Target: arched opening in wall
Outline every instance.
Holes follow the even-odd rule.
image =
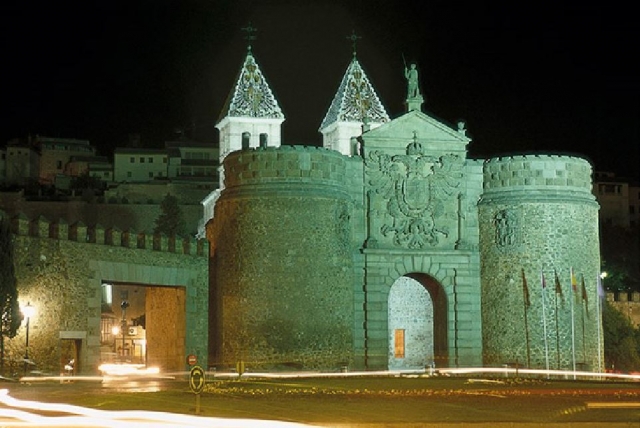
[[[243,132],[242,135],[241,142],[241,146],[242,150],[245,150],[250,148],[250,144],[251,134],[250,132]]]
[[[102,286],[101,335],[101,363],[138,364],[148,367],[159,367],[162,372],[183,370],[186,357],[186,287],[158,286],[143,284],[104,282]]]
[[[388,370],[399,370],[422,369],[431,365],[442,367],[448,365],[447,337],[447,322],[446,299],[441,285],[433,278],[424,274],[410,274],[397,279],[391,287],[388,298],[389,357],[388,362]]]

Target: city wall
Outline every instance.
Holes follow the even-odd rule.
[[[85,224],[91,226],[98,225],[107,228],[116,227],[122,230],[132,230],[150,232],[154,229],[156,219],[161,215],[160,200],[152,204],[142,203],[101,203],[76,200],[62,202],[58,201],[28,201],[19,193],[0,193],[0,208],[12,217],[21,213],[30,218],[36,218],[42,216],[51,220],[59,219],[71,224],[81,221]],[[196,205],[181,205],[180,208],[187,227],[187,233],[195,236],[203,214],[202,204]]]
[[[9,219],[14,237],[14,261],[20,305],[29,303],[36,308],[36,313],[30,320],[29,345],[28,353],[35,366],[28,368],[57,375],[65,362],[61,344],[63,339],[74,339],[80,344],[80,359],[77,363],[77,373],[96,374],[100,363],[101,337],[102,282],[133,283],[158,287],[184,287],[186,292],[185,315],[185,331],[178,336],[184,338],[185,345],[180,347],[180,356],[175,352],[165,361],[158,361],[163,369],[184,370],[186,354],[197,354],[202,364],[207,364],[208,320],[208,272],[207,267],[208,245],[207,241],[190,238],[177,238],[124,231],[114,228],[88,227],[81,222],[69,225],[63,220],[51,222],[42,217],[31,219],[23,214],[11,216],[0,210],[0,218]],[[10,369],[21,371],[26,348],[26,328],[23,324],[15,338],[7,341],[5,358]],[[170,349],[176,349],[175,343],[161,345]],[[169,325],[155,327],[170,329]]]

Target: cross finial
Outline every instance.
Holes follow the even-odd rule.
[[[251,42],[256,39],[256,37],[253,33],[257,32],[257,29],[251,25],[250,21],[247,26],[240,29],[246,33],[246,34],[244,38],[248,41],[248,50],[251,51]]]
[[[357,36],[355,32],[355,30],[353,30],[351,35],[346,37],[349,41],[350,39],[352,43],[353,53],[354,58],[356,55],[356,44],[357,40],[362,38],[361,36]]]

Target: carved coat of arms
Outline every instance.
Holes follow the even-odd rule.
[[[388,216],[380,231],[384,236],[393,235],[393,245],[413,249],[418,249],[439,244],[439,235],[448,236],[448,228],[438,224],[444,214],[446,201],[460,184],[462,163],[458,155],[450,154],[438,157],[424,155],[420,143],[414,141],[407,146],[406,155],[397,155],[393,156],[377,151],[371,152],[366,160],[366,166],[369,177],[370,191],[383,197],[387,201],[386,205]]]

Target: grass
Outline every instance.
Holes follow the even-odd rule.
[[[560,423],[584,421],[621,422],[640,422],[640,411],[636,409],[617,410],[585,408],[588,401],[640,401],[640,386],[636,383],[528,380],[514,378],[504,379],[467,380],[462,378],[351,377],[347,378],[246,379],[238,380],[209,380],[201,395],[200,413],[207,416],[271,419],[304,422],[321,425],[352,423],[407,424],[445,422],[511,422]],[[67,403],[105,410],[152,410],[191,414],[195,413],[195,398],[186,381],[173,383],[170,389],[157,392],[134,392],[102,389],[99,385],[88,386],[81,383],[59,385],[37,384],[17,388],[10,393],[18,398]]]

